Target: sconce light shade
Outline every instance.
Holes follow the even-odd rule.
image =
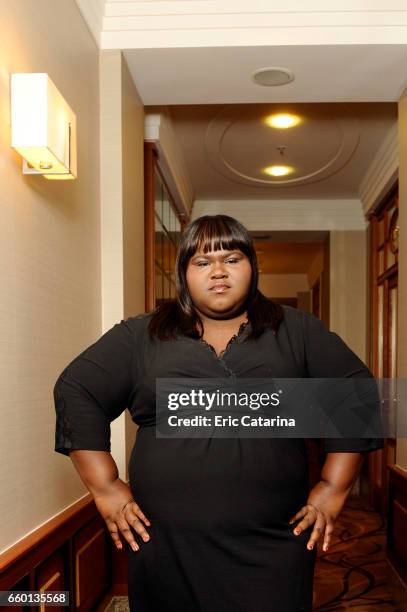
[[[77,177],[76,142],[76,117],[48,75],[44,73],[16,73],[11,75],[11,114],[12,136],[11,146],[19,152],[26,162],[23,167],[25,173],[34,174],[40,174],[51,179],[71,179]]]

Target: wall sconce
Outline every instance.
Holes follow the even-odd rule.
[[[11,115],[12,137],[11,145],[23,158],[23,174],[39,174],[48,179],[74,179],[77,175],[76,142],[76,116],[64,99],[50,78],[46,73],[13,73],[11,77]]]

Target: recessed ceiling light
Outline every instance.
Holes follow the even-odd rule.
[[[299,116],[288,113],[281,113],[273,115],[266,118],[266,123],[272,127],[280,129],[287,129],[295,126],[299,124],[301,120]]]
[[[295,77],[293,73],[289,70],[285,68],[273,67],[268,67],[259,69],[254,72],[251,77],[252,81],[257,84],[263,86],[279,86],[287,84],[293,81]]]
[[[285,176],[293,172],[293,168],[289,166],[279,165],[272,165],[274,166],[266,167],[264,171],[265,173],[276,177]]]

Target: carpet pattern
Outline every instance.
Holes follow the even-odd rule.
[[[350,497],[336,522],[329,552],[322,552],[322,542],[318,544],[318,551],[314,585],[314,612],[354,611],[361,612],[402,612],[402,608],[396,605],[388,589],[390,569],[386,561],[386,533],[384,521],[380,515],[362,501],[360,497]]]

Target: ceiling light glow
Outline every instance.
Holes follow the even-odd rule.
[[[280,113],[267,117],[266,121],[269,126],[274,128],[281,129],[287,129],[295,126],[299,124],[301,120],[299,116],[288,113]]]
[[[285,176],[292,173],[293,172],[293,168],[289,166],[279,165],[274,165],[269,167],[268,167],[263,171],[267,174],[276,177]]]

